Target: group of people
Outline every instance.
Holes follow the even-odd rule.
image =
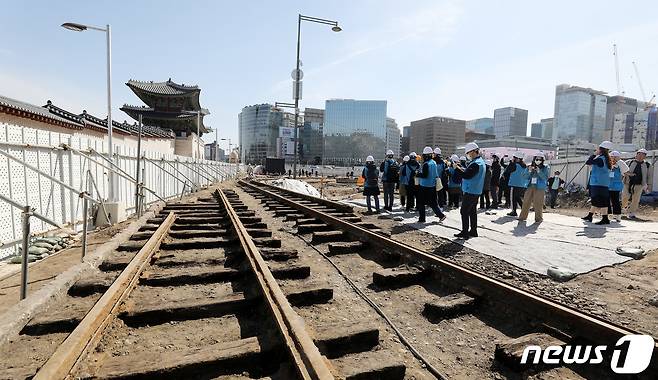
[[[395,189],[399,189],[400,203],[407,213],[417,211],[419,224],[426,222],[426,205],[430,208],[441,222],[446,218],[445,213],[452,208],[460,208],[462,227],[456,237],[466,239],[477,236],[477,208],[485,209],[512,208],[508,215],[524,222],[532,209],[536,223],[542,223],[546,192],[549,194],[548,202],[551,208],[555,207],[559,192],[564,188],[565,182],[556,170],[551,177],[550,168],[543,153],[536,153],[529,164],[525,164],[523,153],[517,151],[507,163],[503,157],[493,154],[490,159],[484,159],[477,144],[472,142],[465,145],[464,156],[460,157],[454,154],[448,158],[443,158],[440,148],[425,147],[420,157],[413,151],[399,163],[394,158],[394,151],[388,150],[384,161],[377,167],[372,156],[368,156],[362,174],[368,212],[372,213],[371,196],[374,200],[376,213],[380,213],[379,194],[379,178],[381,177],[385,211],[392,211]],[[613,214],[618,221],[623,207],[629,206],[629,218],[635,218],[641,192],[647,189],[649,166],[644,160],[647,152],[642,148],[628,164],[621,160],[619,152],[611,151],[612,143],[605,141],[585,164],[592,166],[588,188],[592,202],[591,212],[583,219],[591,221],[595,212],[601,213],[603,219],[595,224],[610,224],[608,214]]]

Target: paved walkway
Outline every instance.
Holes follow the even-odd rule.
[[[577,273],[584,273],[603,267],[629,261],[629,257],[619,255],[615,252],[618,247],[639,247],[647,251],[658,249],[658,222],[636,222],[623,220],[619,223],[613,222],[608,226],[599,226],[583,222],[580,218],[552,213],[544,213],[544,223],[534,224],[534,215],[531,211],[527,222],[521,222],[513,217],[506,216],[508,209],[494,210],[489,214],[478,212],[478,229],[479,237],[464,241],[455,239],[452,235],[461,229],[461,218],[458,210],[453,210],[447,213],[447,218],[441,225],[428,208],[427,223],[423,224],[417,223],[418,216],[412,213],[406,214],[397,204],[390,215],[404,218],[398,223],[405,224],[433,235],[453,240],[479,252],[499,258],[516,266],[542,274],[546,274],[549,267],[557,267]],[[362,208],[365,204],[364,199],[345,201]]]

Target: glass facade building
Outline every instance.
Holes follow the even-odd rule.
[[[299,159],[301,163],[317,165],[322,163],[323,159],[323,141],[324,119],[324,109],[306,108],[304,112],[304,121],[300,136],[299,144],[301,145],[299,155]]]
[[[563,84],[556,87],[555,105],[554,114],[554,125],[552,138],[553,142],[564,141],[586,142],[599,143],[605,139],[606,125],[607,97],[604,92],[586,88]]]
[[[511,107],[506,107],[494,110],[494,114],[493,127],[496,138],[501,138],[509,136],[527,136],[527,126],[528,110]]]
[[[466,121],[466,129],[481,133],[488,134],[494,134],[494,118],[477,118],[479,119],[470,120]]]
[[[239,142],[241,158],[241,162],[248,164],[265,164],[265,157],[277,157],[277,139],[280,133],[279,129],[283,126],[283,113],[274,109],[272,105],[268,104],[261,104],[244,107],[238,116]]]
[[[343,99],[326,100],[324,120],[324,163],[345,166],[349,166],[364,162],[367,156],[371,155],[377,160],[383,159],[385,154],[387,122],[386,112],[387,108],[387,101],[379,101]]]

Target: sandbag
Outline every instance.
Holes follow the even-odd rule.
[[[547,269],[547,273],[549,277],[553,278],[554,280],[562,282],[565,281],[569,280],[575,277],[576,275],[577,274],[567,269],[552,266]]]
[[[638,247],[625,247],[621,246],[616,248],[616,253],[620,255],[630,257],[637,260],[643,258],[646,254],[644,250]]]

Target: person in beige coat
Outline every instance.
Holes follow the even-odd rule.
[[[644,149],[639,149],[636,153],[635,158],[627,162],[629,170],[624,177],[624,186],[622,198],[622,208],[628,208],[628,215],[629,219],[637,219],[635,214],[638,209],[640,198],[643,192],[648,191],[649,176],[650,170],[649,171],[650,164],[645,161],[648,152]]]

